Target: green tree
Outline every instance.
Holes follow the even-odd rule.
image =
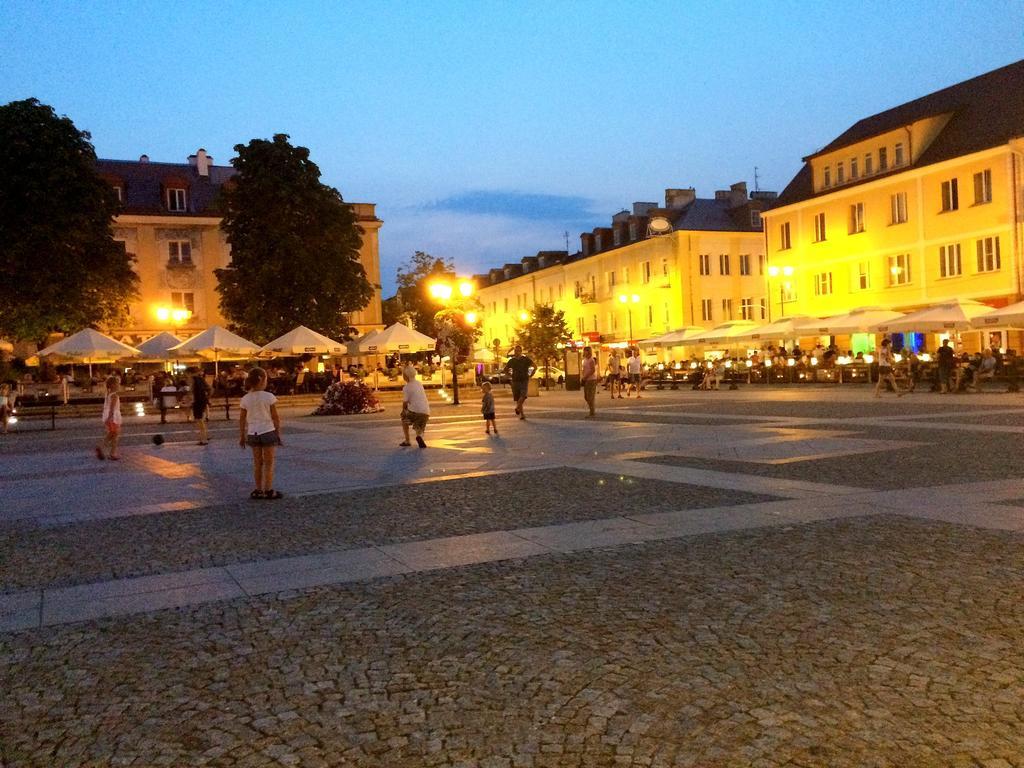
[[[349,335],[348,313],[365,307],[374,294],[358,256],[363,234],[353,211],[337,190],[320,182],[320,170],[309,158],[309,149],[292,146],[286,134],[277,134],[270,140],[256,139],[234,148],[238,156],[231,161],[238,173],[222,192],[223,227],[231,246],[232,260],[226,268],[216,270],[221,310],[235,331],[263,343],[302,323],[333,338]]]
[[[434,319],[436,337],[445,353],[452,355],[453,362],[457,364],[468,359],[482,331],[473,315],[478,316],[481,309],[479,302],[473,298],[452,297],[443,310],[436,312]]]
[[[534,361],[542,361],[546,368],[551,360],[560,359],[559,345],[571,341],[572,335],[565,321],[564,312],[555,310],[551,305],[537,304],[530,316],[516,331],[516,341]]]
[[[414,328],[427,335],[436,338],[438,334],[435,323],[438,305],[436,299],[429,294],[429,284],[436,280],[455,281],[455,272],[453,262],[447,258],[436,258],[422,251],[416,251],[412,257],[398,268],[396,277],[398,286],[393,309],[395,322],[407,318],[411,320]]]
[[[0,239],[4,249],[0,264],[0,337],[39,342],[51,331],[74,332],[90,325],[116,322],[125,316],[127,305],[137,294],[138,279],[132,267],[133,258],[113,239],[111,226],[119,204],[112,189],[97,173],[90,133],[78,130],[70,118],[57,116],[53,108],[33,99],[12,102],[0,107]]]

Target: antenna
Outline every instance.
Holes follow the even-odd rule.
[[[568,255],[569,251],[569,235],[568,231],[564,231],[563,233],[566,247],[566,252]]]
[[[754,168],[754,190],[755,192],[759,191],[759,179],[758,168],[756,165]]]

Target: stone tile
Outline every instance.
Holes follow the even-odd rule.
[[[676,535],[651,525],[622,517],[617,517],[600,520],[579,522],[564,525],[515,529],[509,533],[535,543],[548,550],[568,552],[654,540]]]
[[[289,572],[280,572],[269,574],[240,577],[238,583],[247,595],[256,595],[368,580],[410,572],[412,568],[378,551],[379,558],[354,558],[351,563],[311,568]]]
[[[234,580],[224,568],[212,568],[185,571],[126,579],[113,580],[70,587],[57,588],[45,590],[44,599],[46,607],[70,605],[134,595],[192,588],[199,590],[203,588],[228,585],[235,586]]]
[[[494,532],[382,546],[381,551],[415,570],[426,570],[452,567],[470,564],[520,558],[548,553],[552,550],[505,531]]]
[[[45,593],[42,612],[42,622],[44,626],[62,624],[129,614],[136,614],[166,609],[190,606],[202,603],[244,597],[244,593],[233,580],[229,582],[208,582],[180,588],[138,593],[123,593],[101,598],[97,597],[73,601],[65,600],[51,603]]]

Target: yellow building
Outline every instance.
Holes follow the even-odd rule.
[[[232,167],[213,165],[213,158],[201,149],[184,164],[150,162],[145,154],[137,161],[97,160],[98,171],[115,189],[123,206],[113,225],[114,235],[136,259],[135,268],[140,280],[140,298],[129,307],[129,320],[123,327],[111,328],[111,333],[129,343],[139,343],[165,329],[185,338],[210,326],[226,324],[220,312],[214,270],[228,265],[231,252],[214,206],[218,191],[236,173]],[[359,258],[375,291],[372,301],[361,311],[352,313],[351,322],[361,332],[382,327],[378,233],[382,223],[375,215],[374,204],[352,203],[364,235]]]
[[[996,308],[1024,297],[1024,228],[1024,60],[861,120],[819,151],[804,158],[804,166],[765,215],[772,319],[801,314],[824,316],[870,305],[906,312],[957,298],[978,300]],[[1004,332],[984,341],[1019,348],[1019,334]],[[978,343],[978,334],[965,335],[969,347]],[[935,338],[923,341],[934,350]]]
[[[774,193],[747,193],[746,184],[741,182],[709,199],[697,198],[694,189],[668,189],[664,206],[653,203],[634,203],[633,210],[616,213],[610,225],[582,234],[579,253],[542,252],[476,277],[478,298],[482,306],[482,342],[490,349],[496,340],[503,349],[514,344],[517,326],[537,304],[549,304],[562,311],[575,339],[606,343],[636,342],[688,325],[710,327],[734,319],[762,320],[767,318],[765,287],[766,266],[760,215],[774,197]]]

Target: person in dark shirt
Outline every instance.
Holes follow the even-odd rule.
[[[945,339],[937,352],[937,360],[938,380],[940,393],[947,393],[950,388],[950,378],[955,364],[954,357],[954,352],[949,344],[949,340]]]
[[[525,420],[524,406],[527,396],[529,378],[535,366],[532,360],[522,353],[521,345],[516,345],[512,357],[507,361],[504,370],[510,374],[512,395],[516,405],[515,413],[519,416],[521,420]]]

